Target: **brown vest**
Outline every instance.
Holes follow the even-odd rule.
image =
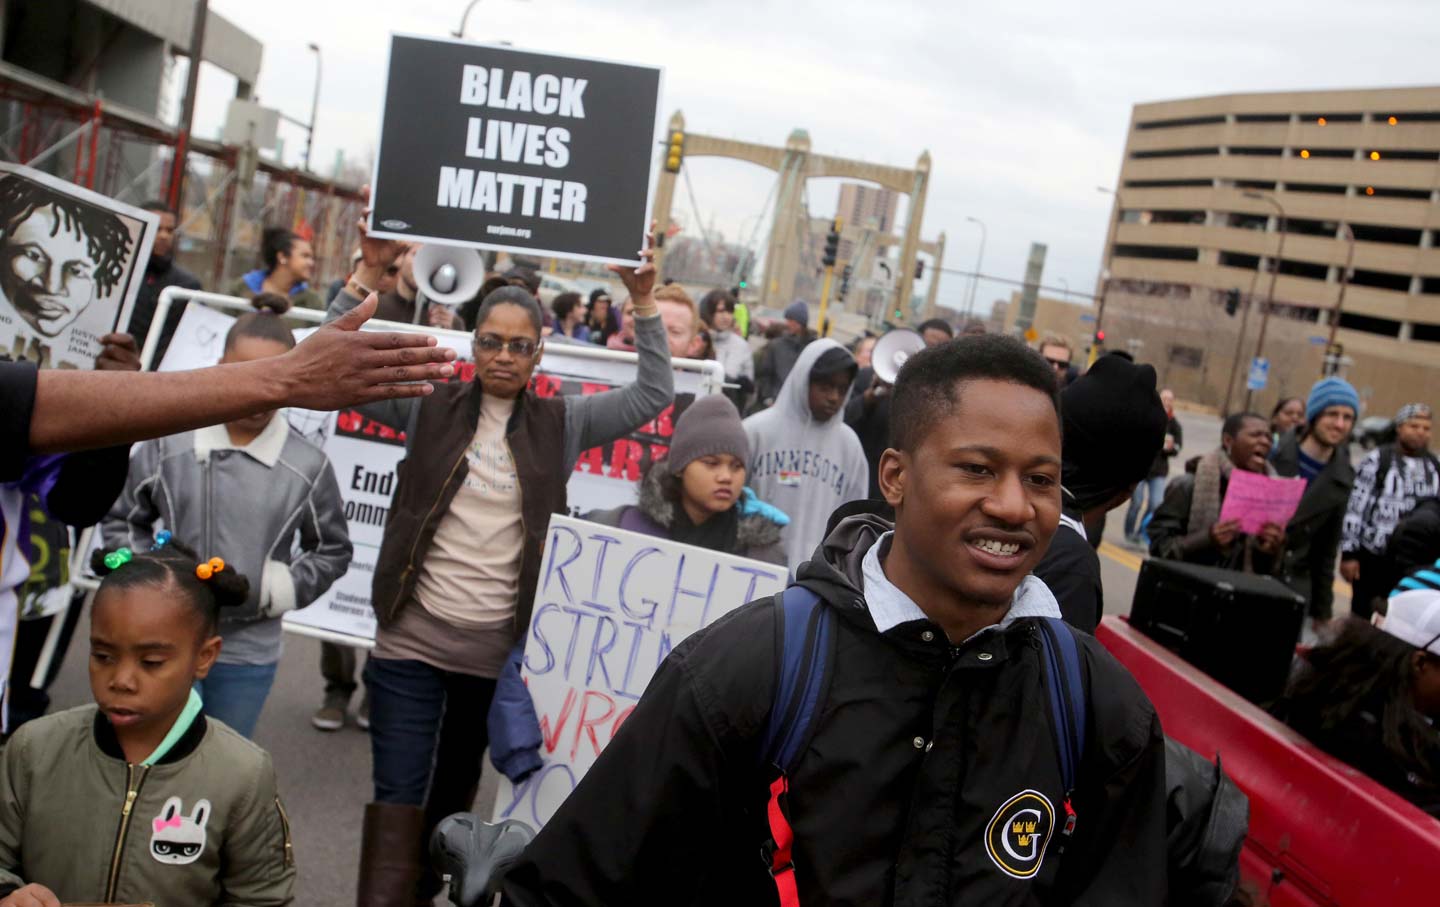
[[[441,517],[446,513],[468,471],[468,450],[474,438],[480,411],[481,390],[479,382],[439,384],[431,395],[421,400],[408,442],[409,454],[398,470],[397,485],[390,508],[372,582],[372,603],[380,625],[389,625],[413,598],[418,571],[426,556]],[[528,388],[517,401],[505,435],[516,467],[521,492],[524,539],[520,570],[515,627],[518,635],[527,631],[537,582],[544,538],[551,513],[568,513],[566,490],[568,475],[561,475],[564,444],[564,398],[538,398]]]

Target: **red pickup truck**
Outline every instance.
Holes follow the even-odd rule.
[[[1242,900],[1256,907],[1388,907],[1440,905],[1440,822],[1349,766],[1325,754],[1295,732],[1134,629],[1123,618],[1105,617],[1096,636],[1132,673],[1154,703],[1167,735],[1210,758],[1218,752],[1227,773],[1250,799],[1250,826],[1241,856]]]

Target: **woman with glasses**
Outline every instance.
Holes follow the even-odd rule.
[[[372,603],[378,622],[377,641],[364,673],[369,695],[375,801],[367,806],[364,819],[358,904],[367,905],[426,903],[440,890],[440,878],[427,869],[425,841],[440,818],[471,808],[487,743],[486,717],[506,655],[527,631],[550,514],[568,512],[566,482],[583,450],[610,444],[656,418],[674,398],[667,336],[654,300],[654,270],[648,249],[639,268],[615,268],[631,296],[639,367],[633,384],[592,396],[539,396],[529,385],[543,354],[541,308],[527,288],[508,286],[494,290],[479,304],[473,341],[474,381],[442,384],[399,424],[407,426],[407,447],[373,574]]]

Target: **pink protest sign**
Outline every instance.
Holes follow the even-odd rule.
[[[1219,519],[1222,522],[1238,519],[1241,523],[1241,531],[1251,535],[1258,534],[1264,524],[1274,522],[1283,528],[1295,514],[1306,487],[1305,480],[1298,478],[1276,478],[1236,469],[1231,472]]]

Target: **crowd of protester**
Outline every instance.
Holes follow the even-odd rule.
[[[218,367],[177,376],[142,372],[137,352],[153,330],[169,345],[184,306],[155,324],[159,291],[202,284],[173,262],[175,214],[156,203],[162,223],[128,333],[105,336],[96,374],[3,365],[6,446],[0,468],[4,523],[22,528],[27,507],[74,526],[101,524],[89,637],[93,705],[44,716],[49,702],[13,673],[0,780],[0,907],[99,902],[290,904],[296,857],[274,767],[252,738],[277,671],[283,614],[316,601],[348,568],[353,554],[336,475],[323,450],[290,428],[279,408],[351,406],[403,431],[406,450],[372,578],[377,641],[361,672],[353,648],[324,644],[318,730],[343,728],[361,683],[366,691],[353,719],[370,732],[374,791],[363,817],[359,904],[427,904],[442,888],[425,842],[441,818],[471,808],[486,751],[513,781],[538,768],[538,731],[519,672],[549,515],[569,511],[566,481],[582,452],[631,434],[676,403],[672,362],[713,358],[725,372],[725,392],[687,402],[663,456],[645,462],[634,504],[582,514],[588,521],[782,566],[837,614],[830,695],[853,706],[810,741],[823,758],[798,764],[788,799],[801,875],[755,860],[745,785],[769,708],[776,647],[773,611],[747,607],[676,648],[610,747],[512,872],[506,893],[514,904],[663,902],[683,886],[696,903],[753,903],[787,883],[811,900],[876,903],[961,883],[976,902],[1010,896],[1042,863],[1006,868],[987,845],[986,814],[951,808],[1039,785],[1081,821],[1041,884],[1065,903],[1158,904],[1166,899],[1165,755],[1158,719],[1139,687],[1091,636],[1105,612],[1098,547],[1108,513],[1127,504],[1123,535],[1154,556],[1277,578],[1307,600],[1306,653],[1275,715],[1430,811],[1440,806],[1440,464],[1430,452],[1431,408],[1416,402],[1396,414],[1396,438],[1351,466],[1350,442],[1361,398],[1344,379],[1329,376],[1270,414],[1224,413],[1220,444],[1176,471],[1185,438],[1175,399],[1150,366],[1115,353],[1085,363],[1067,338],[1047,334],[1036,346],[937,318],[914,326],[924,345],[891,384],[876,375],[873,333],[844,346],[811,327],[811,306],[799,299],[763,326],[733,291],[717,287],[697,301],[644,264],[611,269],[625,294],[564,292],[544,305],[533,268],[491,273],[473,299],[454,307],[427,301],[414,270],[417,245],[362,236],[346,278],[317,293],[312,245],[287,229],[265,230],[258,267],[229,288],[254,306],[230,328]],[[1034,723],[1047,721],[1035,628],[1062,619],[1074,628],[1091,743],[1079,778],[1062,782]],[[547,344],[635,351],[635,381],[593,396],[539,397],[531,382]],[[1295,516],[1251,535],[1219,515],[1235,470],[1306,482]],[[476,377],[454,382],[448,355],[422,336],[359,332],[369,317],[471,333]],[[0,567],[0,605],[13,609],[30,568],[22,532],[8,531]],[[294,306],[325,310],[326,327],[298,346],[282,315]],[[112,797],[121,780],[122,824],[68,821]],[[975,681],[1007,697],[973,697],[952,668],[973,659]],[[1336,566],[1353,588],[1348,616],[1335,621]],[[45,640],[21,625],[14,663]],[[928,842],[959,835],[971,842],[938,855]],[[932,725],[931,710],[965,715],[956,727]],[[126,844],[132,806],[143,826]],[[969,759],[964,774],[937,767]]]

